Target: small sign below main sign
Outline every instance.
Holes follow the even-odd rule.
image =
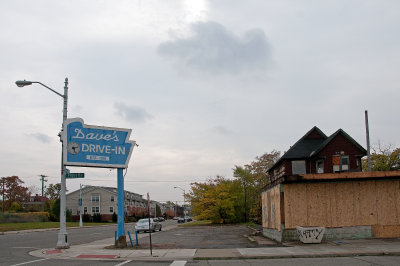
[[[84,178],[84,173],[67,173],[66,176],[66,178]]]
[[[71,166],[84,166],[111,168],[127,168],[132,151],[136,143],[135,141],[130,141],[129,138],[132,130],[128,129],[109,127],[104,127],[84,124],[83,118],[74,118],[72,119],[67,119],[64,123],[61,137],[64,144],[63,156],[64,160],[64,165]]]

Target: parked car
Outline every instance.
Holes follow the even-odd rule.
[[[162,222],[166,220],[162,217],[158,217],[156,218],[158,222]]]
[[[192,219],[190,216],[186,216],[185,219],[188,223],[189,222],[193,220]]]
[[[146,219],[140,219],[136,224],[135,229],[139,234],[142,230],[143,232],[147,231],[151,231],[154,232],[158,230],[159,231],[163,230],[162,229],[162,225],[156,221],[152,218],[145,218]],[[150,227],[149,224],[149,219],[150,219]]]
[[[180,216],[177,220],[177,223],[185,223],[185,219],[181,217]]]

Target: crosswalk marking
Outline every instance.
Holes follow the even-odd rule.
[[[175,261],[171,264],[169,265],[171,266],[184,266],[186,263],[186,261]]]

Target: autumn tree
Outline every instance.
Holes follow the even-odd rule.
[[[257,222],[261,222],[262,216],[262,209],[261,194],[264,188],[268,183],[268,170],[280,157],[280,152],[275,150],[271,151],[273,152],[263,154],[263,155],[255,158],[256,160],[247,165],[243,166],[236,166],[233,170],[233,174],[235,178],[240,181],[242,189],[243,197],[244,214],[244,219],[246,222],[250,219]]]
[[[60,198],[61,190],[61,184],[59,183],[55,184],[48,184],[50,185],[46,188],[45,195],[47,197],[51,200],[55,200]]]
[[[197,219],[204,220],[210,220],[214,223],[234,223],[240,221],[240,205],[237,197],[240,195],[240,183],[236,180],[228,180],[218,175],[215,179],[211,179],[204,183],[191,183],[191,192],[187,194],[186,198],[191,202],[192,212],[196,217]]]
[[[371,154],[371,171],[387,171],[400,170],[400,148],[392,148],[391,145],[386,146],[379,143],[377,146],[372,148],[373,152]],[[368,171],[368,158],[365,157],[362,161],[362,167],[364,171]]]
[[[2,180],[4,185],[3,189],[4,195],[4,209],[7,210],[9,209],[13,202],[15,202],[21,205],[24,201],[25,202],[29,201],[30,195],[27,187],[23,186],[24,182],[17,176],[11,176],[7,177],[4,177]]]
[[[270,153],[266,153],[259,157],[255,157],[256,160],[247,165],[234,167],[233,172],[234,180],[230,180],[219,176],[204,183],[191,183],[191,193],[186,194],[186,199],[191,202],[192,212],[198,219],[205,219],[210,220],[214,223],[229,223],[246,222],[250,220],[261,222],[261,204],[261,193],[268,182],[268,174],[267,170],[279,159],[280,152],[274,150]]]

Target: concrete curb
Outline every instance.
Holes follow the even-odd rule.
[[[34,229],[29,229],[25,230],[13,231],[0,232],[0,235],[2,235],[17,234],[22,233],[37,232],[50,231],[59,230],[59,227],[57,227],[55,228]],[[85,228],[102,227],[111,226],[117,224],[110,224],[108,225],[96,225],[82,226]],[[81,227],[67,227],[67,229],[78,229]]]

